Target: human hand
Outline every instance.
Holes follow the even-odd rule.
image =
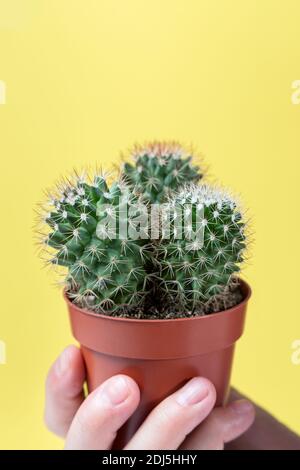
[[[226,450],[300,450],[300,436],[298,435],[261,407],[255,404],[255,421],[251,428],[236,440],[232,441],[225,446]],[[236,390],[231,390],[229,401],[237,400],[244,397]]]
[[[118,431],[133,413],[139,404],[140,394],[137,384],[126,375],[117,375],[107,380],[85,399],[83,392],[83,386],[85,379],[85,368],[80,350],[74,346],[68,346],[51,367],[46,383],[45,423],[50,430],[65,439],[65,449],[93,450],[110,449]],[[242,399],[233,402],[225,408],[214,408],[216,394],[213,384],[204,378],[194,377],[182,388],[165,399],[152,411],[124,449],[135,450],[139,449],[154,450],[164,449],[219,450],[224,448],[224,444],[238,437],[250,427],[254,419],[254,406],[247,400]]]

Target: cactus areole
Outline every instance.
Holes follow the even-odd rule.
[[[141,390],[141,402],[138,409],[118,434],[115,447],[121,447],[128,441],[150,410],[154,406],[192,376],[199,375],[207,377],[216,386],[218,406],[226,402],[235,343],[243,332],[247,304],[251,293],[250,287],[237,277],[245,258],[248,242],[246,221],[238,200],[227,191],[202,182],[203,171],[201,165],[195,165],[192,155],[175,143],[151,143],[146,146],[136,147],[133,161],[123,165],[119,177],[111,183],[103,174],[77,175],[62,181],[49,195],[49,199],[43,208],[39,231],[47,263],[57,268],[64,278],[64,296],[67,303],[73,335],[79,341],[86,366],[88,389],[92,391],[111,375],[125,372],[137,382]]]

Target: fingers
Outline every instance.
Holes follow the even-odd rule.
[[[124,375],[115,376],[109,379],[89,395],[83,403],[83,385],[85,378],[85,369],[80,350],[74,346],[69,346],[63,352],[50,369],[46,383],[46,396],[45,421],[50,430],[63,437],[67,435],[66,449],[110,449],[119,429],[133,413],[138,406],[140,395],[137,384],[131,379]],[[126,447],[128,449],[176,449],[182,444],[181,449],[223,449],[225,443],[237,438],[249,428],[254,420],[254,406],[246,400],[238,400],[229,404],[226,408],[217,408],[209,415],[215,403],[216,395],[214,387],[207,379],[196,377],[188,382],[184,387],[164,400],[153,410]]]
[[[53,432],[61,437],[65,436],[76,412],[83,400],[83,385],[85,378],[85,370],[82,356],[80,350],[74,346],[68,346],[61,354],[52,366],[49,372],[46,382],[46,401],[44,417],[47,427]]]
[[[140,397],[139,389],[136,383],[130,378],[124,375],[116,375],[105,382],[88,396],[76,414],[69,430],[66,441],[66,449],[89,450],[104,450],[110,448],[116,436],[118,429],[123,425],[136,409],[138,405]]]
[[[239,400],[229,404],[226,408],[216,408],[202,425],[191,433],[186,440],[181,448],[183,449],[196,450],[220,450],[224,448],[224,443],[228,442],[238,437],[246,431],[253,423],[255,415],[255,410],[253,405],[248,400]]]
[[[205,378],[196,377],[189,381],[183,388],[171,395],[159,404],[150,414],[128,444],[125,449],[145,449],[149,450],[170,449],[168,450],[177,449],[191,431],[203,421],[213,408],[216,398],[216,394],[214,386]]]

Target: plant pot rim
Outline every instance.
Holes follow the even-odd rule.
[[[185,322],[199,321],[199,317],[203,321],[210,319],[219,315],[226,312],[227,313],[234,312],[238,308],[246,304],[251,296],[252,292],[250,285],[243,279],[239,278],[243,291],[246,293],[242,301],[234,306],[228,309],[220,311],[206,315],[189,317],[178,318],[162,319],[141,319],[124,317],[112,316],[93,312],[78,306],[69,299],[66,288],[63,291],[63,295],[64,299],[69,306],[83,314],[105,320],[128,323],[149,324],[168,324],[172,322],[178,322],[176,323]]]

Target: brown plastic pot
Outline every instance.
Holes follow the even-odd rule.
[[[109,377],[119,373],[126,374],[133,378],[140,387],[141,395],[140,405],[134,414],[119,432],[114,447],[119,449],[129,440],[151,409],[165,397],[180,387],[190,378],[196,376],[204,376],[214,383],[217,393],[217,406],[225,404],[229,387],[235,343],[243,332],[247,304],[252,291],[246,281],[241,281],[241,286],[244,297],[243,301],[235,307],[221,312],[199,317],[160,320],[132,319],[112,317],[93,313],[75,306],[64,294],[68,307],[73,335],[79,341],[86,366],[88,391],[92,391]]]

